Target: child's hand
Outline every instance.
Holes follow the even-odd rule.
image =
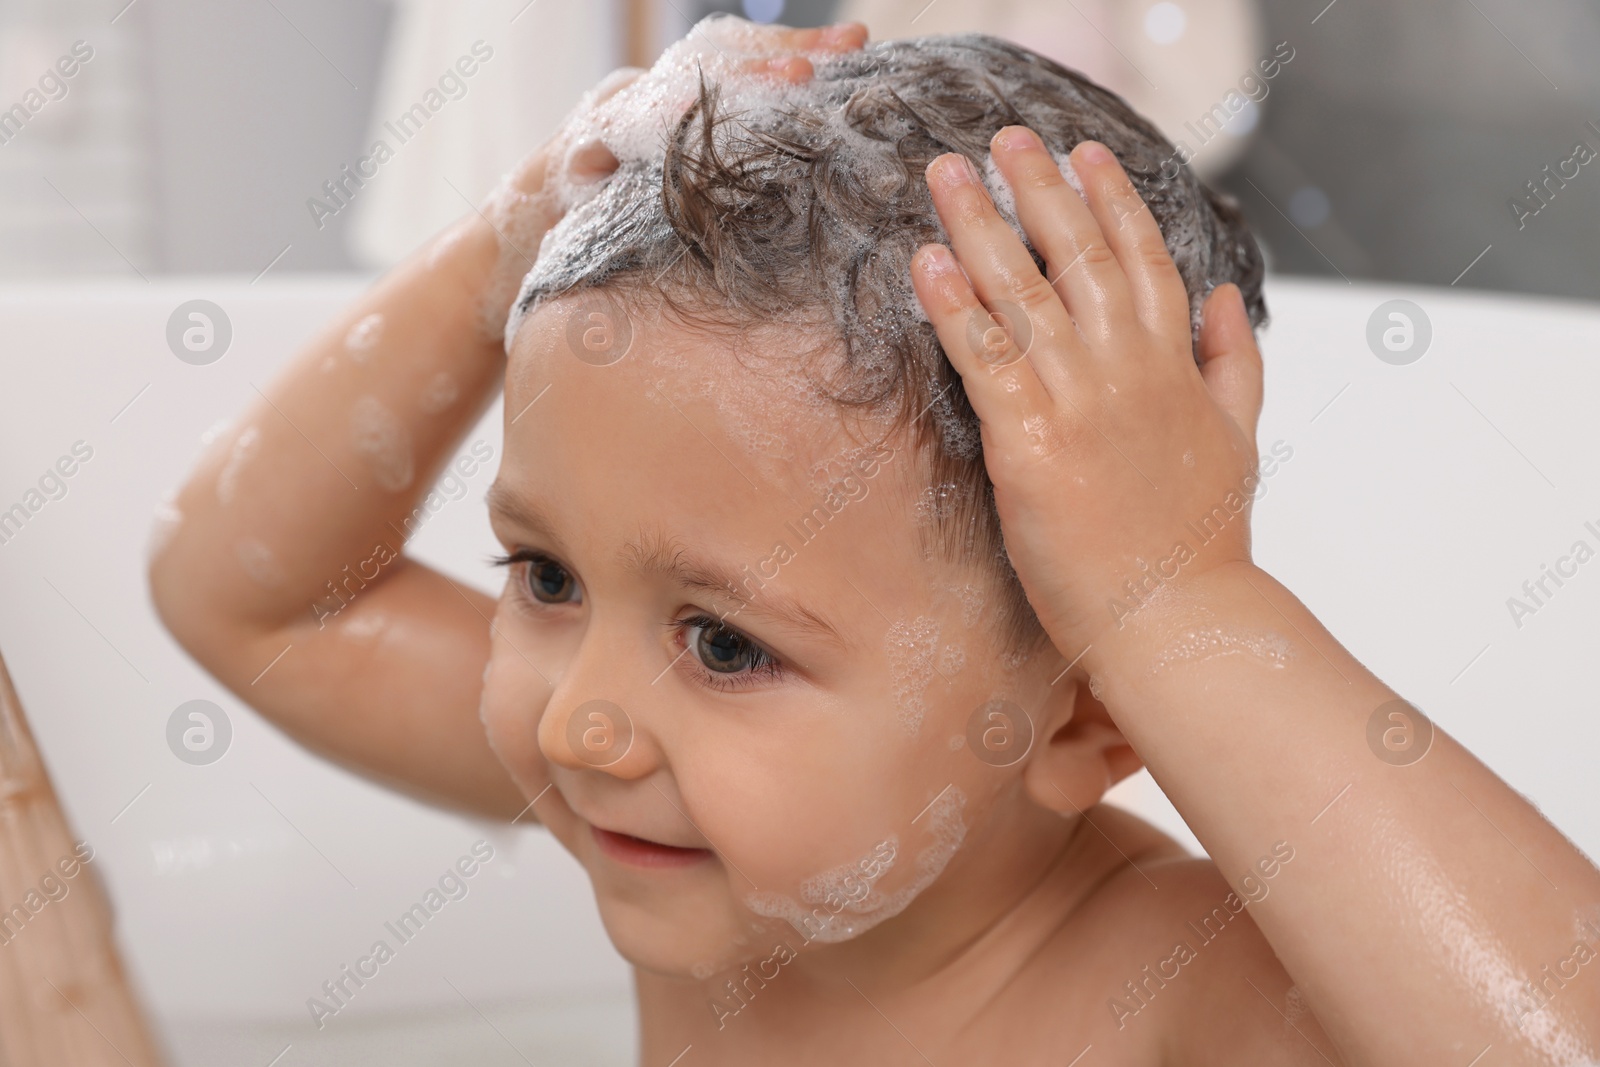
[[[1072,658],[1120,627],[1127,612],[1159,586],[1172,586],[1219,565],[1249,560],[1248,506],[1256,484],[1254,434],[1261,401],[1261,361],[1238,287],[1221,285],[1204,304],[1198,370],[1193,356],[1187,292],[1151,214],[1114,158],[1097,142],[1083,142],[1069,156],[1088,200],[1076,193],[1035,134],[1023,127],[1006,127],[990,144],[997,164],[1016,193],[1017,217],[1047,266],[1049,281],[1040,274],[1021,239],[998,213],[964,156],[947,153],[927,168],[931,194],[955,251],[928,244],[913,258],[913,283],[981,422],[986,467],[993,482],[1007,550],[1031,603],[1060,652]],[[1221,508],[1211,524],[1215,537],[1200,525]]]

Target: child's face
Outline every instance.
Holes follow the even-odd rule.
[[[651,970],[700,976],[735,961],[770,956],[779,937],[794,947],[853,939],[922,897],[911,916],[957,907],[980,886],[993,849],[1016,845],[1017,769],[991,766],[968,751],[969,720],[992,697],[1037,708],[1061,662],[1010,663],[984,629],[995,609],[992,579],[923,552],[938,494],[928,494],[903,442],[873,447],[874,433],[845,434],[834,406],[807,406],[786,383],[741,367],[724,344],[670,325],[633,320],[631,348],[610,366],[577,357],[594,293],[547,303],[521,326],[507,371],[505,456],[495,487],[494,529],[509,554],[536,557],[511,569],[498,611],[482,714],[493,746],[534,804],[534,812],[589,871],[608,932],[626,958]],[[705,584],[707,569],[725,569],[748,597],[747,605]],[[597,828],[676,848],[633,847]],[[516,516],[517,503],[544,516],[545,529]]]

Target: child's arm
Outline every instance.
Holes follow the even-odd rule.
[[[404,541],[430,513],[418,508],[448,461],[503,384],[506,361],[500,327],[519,279],[559,210],[537,197],[548,169],[565,161],[572,121],[527,159],[511,177],[511,190],[527,195],[515,226],[474,211],[399,266],[310,342],[198,464],[174,501],[182,520],[148,569],[153,600],[163,622],[189,653],[229,688],[304,745],[394,787],[483,814],[513,817],[527,804],[489,747],[478,713],[495,600],[403,555]],[[572,118],[628,83],[631,72],[617,72],[586,98]],[[605,171],[591,152],[577,162]],[[487,448],[473,448],[475,460],[493,455]]]
[[[1253,441],[1261,394],[1261,361],[1237,286],[1223,286],[1207,301],[1197,371],[1190,342],[1187,297],[1155,222],[1115,161],[1080,144],[1070,157],[1087,191],[1081,200],[1034,138],[1009,127],[992,148],[1018,197],[1019,218],[1047,262],[1048,283],[983,192],[948,156],[930,166],[929,182],[967,280],[948,253],[930,245],[913,266],[917,289],[982,421],[985,452],[1011,560],[1058,651],[1085,666],[1114,719],[1241,897],[1258,898],[1248,909],[1343,1059],[1358,1064],[1467,1064],[1492,1047],[1484,1063],[1590,1063],[1600,1057],[1600,967],[1586,965],[1600,953],[1600,872],[1526,801],[1441,730],[1420,760],[1385,745],[1424,725],[1335,640],[1304,605],[1250,561],[1247,522],[1257,459]],[[1229,1024],[1230,1008],[1260,1011],[1263,994],[1241,979],[1206,991],[1214,1009],[1183,1062],[1227,1062],[1240,1051],[1211,1040]],[[1024,308],[1032,333],[1032,349],[975,354],[966,344],[972,317],[1005,302]]]
[[[201,460],[176,497],[181,523],[148,569],[152,596],[163,623],[196,660],[235,693],[307,747],[383,781],[435,800],[509,818],[525,803],[487,745],[477,710],[495,600],[402,555],[408,522],[452,454],[503,383],[503,344],[480,326],[478,308],[499,255],[498,238],[489,224],[473,214],[396,269],[313,339]],[[370,348],[352,329],[369,323]]]

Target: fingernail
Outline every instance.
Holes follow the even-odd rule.
[[[942,245],[930,245],[922,254],[922,258],[925,272],[932,276],[940,276],[951,272],[957,267],[953,256],[949,249]]]
[[[935,168],[940,179],[949,186],[959,186],[975,181],[975,171],[967,157],[957,154],[953,154],[939,159]]]
[[[1084,160],[1093,164],[1101,164],[1111,161],[1113,157],[1109,150],[1099,143],[1092,141],[1083,142],[1081,155]]]
[[[1025,127],[1008,127],[1001,130],[997,135],[996,139],[1001,147],[1010,150],[1038,147],[1042,147],[1042,140],[1032,131]]]

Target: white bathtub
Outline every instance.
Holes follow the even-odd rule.
[[[186,658],[155,620],[145,595],[144,542],[152,509],[194,460],[206,428],[239,412],[304,337],[364,284],[354,277],[268,277],[256,281],[207,279],[0,287],[5,417],[0,420],[0,510],[9,507],[79,440],[94,453],[0,550],[0,642],[70,815],[114,895],[126,957],[177,1065],[357,1063],[631,1063],[633,1028],[626,968],[605,940],[581,871],[537,830],[503,831],[424,809],[310,757],[255,717]],[[1256,509],[1256,558],[1300,595],[1359,657],[1529,797],[1589,855],[1600,854],[1595,766],[1600,744],[1590,671],[1600,627],[1600,561],[1586,565],[1518,628],[1505,603],[1520,587],[1600,521],[1592,414],[1600,389],[1600,307],[1469,292],[1272,279],[1269,285],[1268,400],[1259,439],[1293,446]],[[462,900],[451,903],[318,1030],[306,1003],[481,837],[497,849]],[[495,548],[479,498],[494,474],[493,463],[413,541],[413,551],[464,581],[491,588],[481,557]],[[202,696],[224,706],[235,731],[227,756],[206,768],[181,764],[165,746],[165,721],[179,703]],[[220,304],[234,328],[229,352],[209,367],[180,363],[164,340],[169,313],[193,297]],[[1413,299],[1432,319],[1432,348],[1409,367],[1381,363],[1364,339],[1370,313],[1393,297]],[[1146,774],[1117,788],[1114,797],[1193,842]],[[498,406],[474,433],[500,450]]]

